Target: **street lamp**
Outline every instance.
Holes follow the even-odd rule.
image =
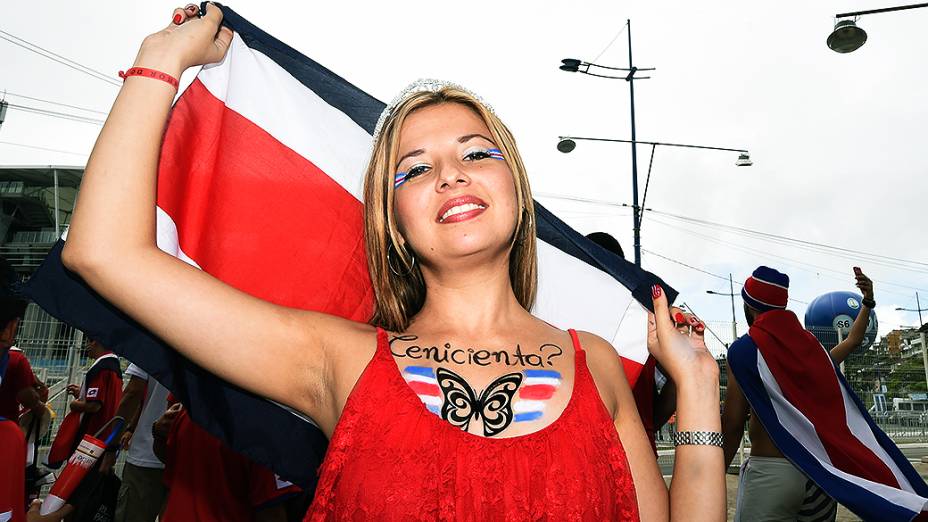
[[[639,79],[647,79],[647,77],[635,77],[636,71],[652,71],[654,68],[638,68],[633,65],[632,42],[630,19],[627,19],[626,28],[628,40],[628,51],[629,63],[628,68],[621,68],[598,65],[572,58],[563,59],[559,68],[567,72],[579,72],[585,74],[604,78],[625,80],[629,84],[630,104],[631,134],[632,183],[633,193],[634,251],[635,264],[640,266],[640,212],[638,200],[637,153],[635,144],[636,136],[634,90],[634,80]],[[607,71],[622,71],[627,73],[624,77],[591,72],[591,68],[601,69]],[[559,150],[566,152],[572,151],[575,144],[565,143],[563,149],[559,146]]]
[[[857,17],[864,15],[905,10],[924,7],[928,7],[928,3],[923,3],[900,6],[837,14],[835,16],[836,22],[833,30],[826,40],[827,46],[834,51],[842,54],[853,52],[862,46],[867,40],[867,33],[856,24]]]
[[[733,287],[733,279],[731,273],[729,275],[730,289],[730,293],[726,293],[707,290],[706,293],[712,295],[725,296],[729,296],[731,300],[732,318],[732,328],[733,342],[738,339],[737,327],[737,323],[735,303],[735,297],[740,294],[735,294]]]
[[[910,309],[898,307],[894,310],[901,311],[918,312],[919,318],[919,327],[921,327],[924,323],[922,319],[921,311],[928,311],[928,308],[922,309],[920,303],[918,292],[915,292],[917,305],[916,309]]]
[[[750,166],[753,164],[748,150],[741,149],[687,144],[647,141],[628,140],[570,136],[560,136],[556,149],[563,153],[569,153],[576,149],[577,141],[586,141],[624,143],[632,144],[633,176],[633,225],[635,264],[640,266],[640,254],[641,240],[640,233],[642,218],[642,213],[648,190],[654,152],[657,146],[662,146],[736,152],[740,155],[735,162],[735,166]],[[640,207],[638,203],[638,190],[636,157],[634,153],[637,144],[651,145],[651,159],[648,170],[643,198]]]
[[[657,145],[734,151],[741,153],[735,164],[739,166],[752,166],[748,151],[739,149],[728,149],[690,145],[637,141],[636,130],[634,80],[649,79],[649,76],[636,76],[637,71],[653,71],[655,68],[640,68],[633,65],[631,26],[629,18],[626,24],[628,43],[628,68],[606,66],[571,58],[562,59],[559,69],[568,72],[576,72],[602,78],[624,80],[629,84],[631,133],[630,140],[586,138],[572,137],[561,137],[556,148],[563,153],[569,153],[576,148],[576,140],[618,142],[631,144],[633,229],[634,241],[634,261],[636,265],[641,266],[641,247],[640,234],[643,202],[639,207],[637,156],[637,144],[652,144],[651,159]],[[621,71],[624,75],[616,75],[611,71]],[[648,180],[651,174],[649,165]],[[647,194],[647,181],[644,196]]]

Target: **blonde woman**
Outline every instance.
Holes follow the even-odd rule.
[[[188,67],[221,60],[232,38],[219,8],[210,5],[204,18],[196,18],[196,7],[175,10],[172,24],[144,40],[135,65],[142,74],[128,76],[90,158],[62,259],[98,292],[197,363],[234,384],[289,406],[314,419],[331,441],[308,520],[539,520],[722,520],[726,512],[721,447],[703,443],[704,433],[678,449],[673,483],[669,493],[656,464],[616,353],[607,342],[588,333],[559,330],[530,315],[536,287],[535,233],[531,190],[512,135],[478,98],[456,86],[429,84],[410,90],[385,112],[376,134],[364,188],[367,258],[375,293],[375,311],[369,325],[275,305],[253,298],[157,250],[153,207],[160,140],[175,89],[157,75],[176,78]],[[682,431],[718,433],[718,368],[703,344],[676,332],[661,287],[653,288],[659,343],[652,351],[678,385],[678,427]],[[255,350],[273,352],[275,357],[243,359]],[[543,358],[551,364],[540,369],[533,362]]]

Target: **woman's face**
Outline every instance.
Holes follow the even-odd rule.
[[[482,254],[494,255],[509,249],[519,210],[512,173],[482,119],[468,107],[455,103],[444,103],[417,110],[407,117],[400,131],[399,162],[395,167],[394,211],[398,229],[421,261],[442,266],[442,262]]]

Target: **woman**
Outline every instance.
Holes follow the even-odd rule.
[[[670,500],[639,420],[622,368],[610,344],[590,334],[560,331],[529,314],[535,291],[535,234],[531,193],[513,138],[503,124],[474,96],[456,87],[427,86],[403,96],[380,124],[365,182],[365,217],[368,263],[375,292],[375,313],[369,325],[317,313],[284,308],[253,298],[157,250],[153,208],[160,139],[175,89],[154,78],[129,76],[90,157],[62,259],[107,299],[194,361],[239,386],[288,405],[314,419],[331,440],[309,519],[530,519],[571,520],[701,518],[720,520],[726,512],[721,448],[694,444],[679,448]],[[653,288],[659,343],[653,353],[679,386],[678,426],[681,431],[719,431],[718,367],[703,345],[676,332],[661,288]],[[217,7],[210,5],[204,18],[196,18],[196,6],[175,10],[173,24],[145,39],[134,65],[176,77],[188,67],[221,60],[232,38]],[[276,356],[240,362],[253,351],[273,350]]]

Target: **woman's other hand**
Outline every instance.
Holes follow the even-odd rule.
[[[221,26],[223,17],[221,9],[214,4],[208,2],[206,14],[202,18],[198,17],[198,7],[192,4],[174,10],[171,22],[163,29],[145,38],[133,66],[150,68],[179,77],[183,71],[190,67],[221,61],[230,46],[233,33],[229,28]]]
[[[651,289],[654,306],[653,327],[649,326],[649,350],[674,381],[682,384],[694,380],[710,383],[714,387],[718,387],[718,364],[707,349],[704,337],[705,325],[691,314],[684,313],[678,308],[670,308],[665,293],[658,284]]]

